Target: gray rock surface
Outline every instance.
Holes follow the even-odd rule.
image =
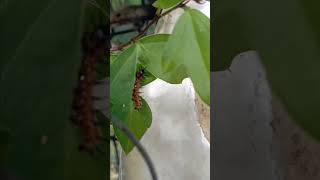
[[[273,118],[272,111],[272,98],[263,67],[261,65],[258,55],[253,51],[249,51],[241,54],[234,58],[230,71],[212,73],[211,78],[213,81],[213,88],[212,105],[213,110],[211,122],[213,127],[212,131],[213,135],[211,141],[213,150],[211,166],[213,167],[212,179],[219,180],[278,180],[278,172],[277,163],[274,157],[272,144],[273,132],[270,124]]]

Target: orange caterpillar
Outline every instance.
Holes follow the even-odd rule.
[[[145,70],[143,69],[139,71],[136,74],[136,78],[133,91],[132,95],[132,99],[135,104],[135,109],[141,109],[142,105],[142,100],[140,94],[141,82],[143,79],[145,74]]]
[[[85,36],[82,43],[83,57],[79,73],[78,84],[74,91],[73,108],[73,113],[71,118],[73,123],[81,130],[83,137],[83,142],[79,146],[79,150],[94,153],[99,145],[101,144],[103,137],[101,129],[98,125],[93,108],[93,96],[92,98],[93,89],[96,79],[96,72],[95,70],[97,65],[103,56],[106,49],[105,39],[97,36],[97,34],[90,34],[89,36]]]

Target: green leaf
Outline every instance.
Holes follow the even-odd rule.
[[[146,69],[145,71],[144,75],[145,73],[145,78],[142,80],[141,85],[144,86],[152,82],[156,79],[156,77],[148,71]]]
[[[71,111],[72,92],[76,81],[81,58],[80,49],[80,42],[82,30],[84,4],[82,0],[35,0],[31,2],[27,1],[11,0],[9,1],[1,1],[0,6],[0,81],[0,126],[10,130],[10,135],[7,160],[5,164],[6,168],[21,179],[28,180],[85,180],[92,179],[101,180],[106,179],[109,173],[106,162],[108,154],[99,156],[98,154],[92,156],[77,149],[80,142],[78,132],[71,124],[69,118]]]
[[[210,104],[210,22],[208,18],[198,10],[188,9],[181,16],[176,24],[172,34],[169,38],[168,42],[162,56],[162,70],[163,74],[159,77],[170,83],[180,83],[185,77],[190,77],[194,85],[196,91],[205,103]]]
[[[209,78],[210,70],[210,22],[208,18],[199,11],[190,9],[185,12],[179,19],[172,35],[160,34],[144,37],[138,43],[141,48],[140,62],[145,66],[148,71],[156,77],[161,79],[170,83],[180,83],[184,78],[191,77],[197,92],[204,101],[209,104],[210,102],[210,76]]]
[[[130,47],[121,53],[114,61],[111,65],[110,84],[110,97],[112,105],[111,108],[111,113],[116,115],[119,119],[123,121],[126,126],[135,134],[139,140],[149,127],[150,127],[152,119],[151,110],[147,104],[143,99],[143,105],[140,109],[136,110],[135,105],[132,99],[132,94],[134,87],[135,79],[135,75],[137,71],[137,67],[139,62],[139,58],[141,51],[139,45],[135,44]],[[126,135],[119,130],[120,129],[115,128],[115,133],[118,138],[122,148],[127,154],[132,150],[134,146]]]
[[[178,4],[182,2],[184,0],[157,0],[157,1],[153,3],[153,6],[157,8],[164,9],[170,8],[173,7]]]
[[[118,56],[118,54],[110,54],[110,65],[112,65],[115,60]]]
[[[164,75],[162,67],[162,55],[167,42],[170,35],[166,34],[157,34],[155,35],[147,36],[143,38],[138,42],[142,52],[139,59],[142,65],[152,74],[158,78],[160,78]]]
[[[146,70],[145,73],[145,77],[142,82],[142,85],[145,85],[151,82],[157,78],[161,78],[162,77],[164,73],[162,72],[161,63],[161,57],[163,53],[164,48],[168,40],[169,36],[170,35],[164,34],[157,34],[155,35],[147,36],[141,39],[137,44],[141,47],[141,51],[139,59],[140,62]]]
[[[136,43],[118,55],[111,55],[111,94],[111,111],[119,117],[139,139],[141,138],[146,131],[151,125],[152,117],[151,111],[144,99],[142,108],[138,111],[134,109],[134,104],[132,100],[132,93],[135,80],[135,74],[138,69],[146,68],[145,78],[143,80],[141,84],[145,85],[156,79],[155,75],[161,74],[161,65],[161,56],[166,42],[167,42],[169,35],[153,35],[142,38]],[[133,145],[127,137],[118,130],[115,131],[123,148],[127,154],[133,149]],[[149,70],[153,70],[152,74]]]
[[[146,102],[144,102],[142,109],[138,111],[134,109],[134,104],[132,100],[132,92],[134,85],[136,71],[141,67],[146,68],[146,77],[142,84],[144,85],[154,80],[156,77],[170,82],[179,83],[188,76],[185,70],[186,68],[177,67],[171,69],[163,65],[162,58],[163,53],[168,42],[170,35],[164,34],[158,34],[145,37],[140,40],[117,56],[111,65],[111,112],[121,119],[129,128],[140,139],[147,129],[151,124],[151,112]],[[209,34],[210,30],[208,24],[204,25],[203,23],[209,23],[207,18],[199,12],[191,9],[191,15],[195,16],[195,20],[199,20],[200,24],[196,24],[194,28],[200,28],[194,32],[203,34],[205,36],[197,37],[199,41],[204,43],[200,45],[202,49],[194,52],[198,54],[197,58],[200,60],[199,64],[203,61],[207,61],[207,67],[198,70],[209,73],[209,57],[207,53],[209,53]],[[126,136],[117,129],[115,131],[118,137],[122,147],[127,154],[132,150],[133,145]],[[192,34],[180,34],[181,36],[190,37]],[[187,66],[183,60],[179,66]],[[202,79],[200,81],[210,83]],[[170,56],[175,57],[175,53]]]
[[[121,119],[138,138],[140,139],[147,129],[151,124],[151,112],[146,102],[143,101],[143,105],[142,109],[138,111],[134,109],[134,104],[132,100],[132,92],[134,85],[136,70],[141,66],[146,68],[146,78],[143,84],[147,84],[155,79],[155,77],[174,83],[181,83],[182,80],[190,75],[196,83],[196,89],[202,97],[207,96],[206,102],[209,103],[210,84],[209,79],[210,70],[209,43],[210,36],[209,19],[200,12],[195,10],[188,10],[186,17],[181,20],[177,24],[179,28],[173,34],[173,36],[188,37],[183,41],[176,37],[171,39],[169,35],[163,34],[153,35],[142,38],[136,43],[121,53],[116,59],[112,61],[111,68],[111,112]],[[185,60],[180,56],[175,53],[169,51],[165,58],[173,58],[177,64],[172,64],[170,59],[162,59],[165,48],[176,48],[177,43],[179,45],[191,44],[188,48],[176,52],[188,53],[199,60],[194,67],[194,61],[189,58]],[[124,151],[128,153],[132,150],[133,145],[123,133],[116,129],[115,131],[118,138]],[[196,44],[186,43],[189,38]],[[184,28],[191,28],[191,31],[184,32]],[[205,92],[198,88],[206,88]],[[191,47],[194,50],[190,51]]]
[[[320,12],[318,8],[320,5],[320,1],[283,0],[285,1],[269,0],[262,0],[258,1],[252,0],[243,0],[240,5],[236,6],[236,1],[232,0],[220,1],[220,6],[215,7],[217,11],[221,7],[231,7],[228,13],[238,13],[243,21],[239,22],[239,19],[235,17],[229,19],[228,23],[220,21],[215,24],[215,27],[221,27],[220,34],[214,35],[220,37],[219,41],[215,40],[216,45],[222,48],[222,44],[226,44],[231,45],[223,47],[232,49],[232,41],[224,41],[232,32],[224,33],[224,31],[230,28],[237,32],[238,26],[229,27],[225,24],[242,24],[243,32],[247,32],[242,36],[237,39],[247,39],[252,49],[258,51],[267,72],[268,79],[274,92],[286,107],[291,117],[312,135],[320,140],[320,116],[318,108],[320,100],[320,83],[318,66],[320,68],[320,25],[319,20]],[[223,58],[228,58],[236,55],[236,51],[230,51],[231,54],[225,54]],[[241,48],[241,44],[239,43],[237,48]]]

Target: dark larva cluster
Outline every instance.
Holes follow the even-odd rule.
[[[142,100],[140,94],[141,83],[144,77],[145,73],[144,69],[141,70],[136,73],[136,77],[133,91],[132,95],[132,99],[135,104],[135,109],[141,109],[142,105]]]
[[[74,90],[74,96],[72,104],[72,110],[73,110],[71,118],[74,125],[75,125],[81,130],[83,137],[83,142],[79,146],[79,150],[94,153],[98,146],[102,142],[103,136],[101,129],[96,119],[95,112],[93,107],[94,99],[92,95],[93,93],[93,88],[96,83],[96,67],[102,59],[105,54],[106,50],[106,42],[105,38],[100,37],[95,33],[85,35],[82,41],[82,49],[83,55],[78,77],[78,82],[76,87]]]

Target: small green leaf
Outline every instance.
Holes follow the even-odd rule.
[[[182,2],[184,0],[157,0],[157,1],[153,3],[153,6],[157,8],[164,9],[170,8],[173,7],[178,4]]]

